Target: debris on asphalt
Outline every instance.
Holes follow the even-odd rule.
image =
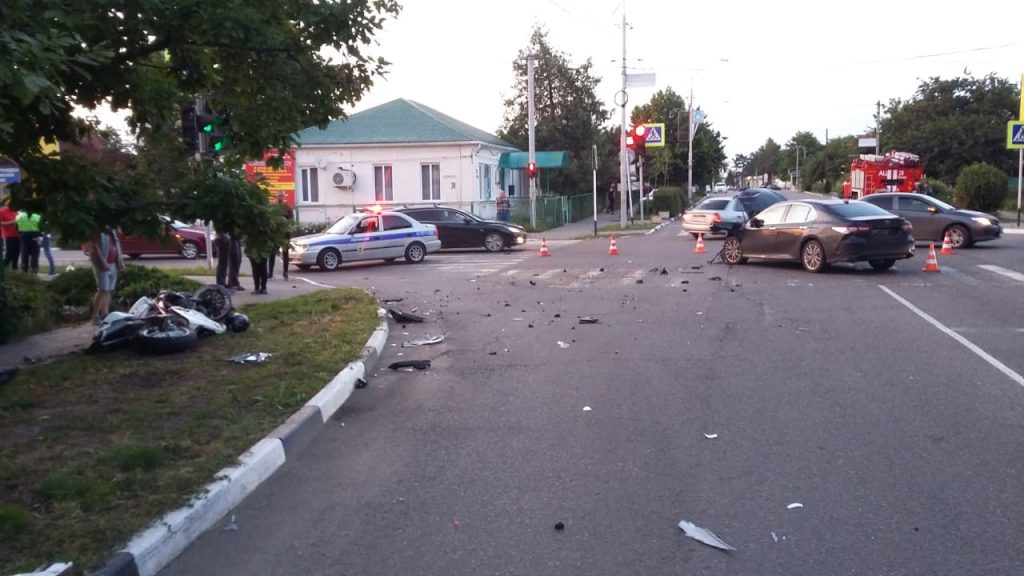
[[[589,406],[584,406],[583,409],[584,412],[587,412],[592,411],[592,408]]]
[[[663,276],[666,275],[670,274],[669,273],[666,268],[662,267],[659,274]]]
[[[716,433],[705,433],[704,436],[707,439],[717,439],[719,435]]]
[[[600,272],[604,272],[605,270],[606,269],[602,267],[600,268],[599,269]]]
[[[694,270],[700,270],[701,268],[701,266],[699,265],[695,266],[691,266],[691,269]]]
[[[599,322],[600,321],[596,318],[595,318],[587,316],[585,317],[580,317],[578,323],[581,324],[595,324]]]
[[[442,342],[446,339],[444,335],[433,336],[429,336],[419,339],[409,340],[402,343],[403,348],[419,347],[420,346],[437,344]]]
[[[678,525],[684,532],[686,536],[709,546],[728,551],[735,551],[736,549],[723,541],[719,537],[709,530],[697,526],[689,521],[681,520]]]
[[[238,531],[239,529],[235,521],[235,515],[232,515],[230,522],[222,529],[225,531]]]
[[[643,279],[637,279],[636,282],[636,284],[644,284]]]
[[[558,346],[563,349],[565,349],[570,347],[570,344],[567,343],[562,341],[557,341]]]
[[[771,535],[772,537],[774,542],[778,544],[779,540],[776,534],[772,530]]]
[[[534,328],[534,326],[531,322],[529,325],[528,323],[528,328]]]
[[[496,351],[492,351],[494,352],[489,352],[488,355],[490,355],[494,356],[498,354]]]
[[[723,279],[719,276],[713,276],[708,278],[711,281],[720,281]]]
[[[431,362],[430,360],[407,360],[395,362],[389,365],[388,368],[396,371],[405,368],[412,368],[418,370],[425,370],[430,368]]]
[[[240,364],[249,363],[262,363],[267,361],[272,355],[271,353],[261,352],[251,353],[253,352],[246,352],[229,358],[229,361]]]
[[[529,284],[532,286],[536,286],[536,282],[532,280],[529,280]]]
[[[415,314],[407,313],[401,311],[393,308],[388,308],[388,311],[392,318],[399,322],[406,323],[421,323],[425,321],[424,317]]]
[[[803,508],[803,504],[798,502],[796,502],[789,504],[786,509],[794,509]]]
[[[400,297],[396,298],[386,298],[382,299],[382,303],[387,304],[392,304],[399,303],[403,301],[404,301],[404,297]]]
[[[689,280],[681,280],[680,283],[683,284],[689,284]]]
[[[554,313],[554,318],[560,318],[561,316],[561,314],[560,313],[556,313],[555,315]]]
[[[564,523],[560,521],[555,524],[554,529],[557,531],[563,531],[565,527]]]
[[[362,389],[367,387],[368,386],[368,382],[362,378],[358,378],[356,379],[355,388],[358,389]]]

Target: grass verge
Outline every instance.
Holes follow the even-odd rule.
[[[357,358],[378,322],[375,299],[361,290],[344,288],[243,307],[253,325],[246,333],[205,337],[195,350],[176,355],[152,357],[123,350],[92,356],[81,354],[50,364],[25,368],[16,380],[0,388],[0,534],[0,574],[28,571],[46,562],[73,561],[78,572],[101,565],[109,553],[161,515],[184,504],[224,467],[234,464],[240,454],[290,416],[349,362]],[[225,360],[246,351],[270,352],[274,355],[266,364],[238,365]]]
[[[213,270],[204,265],[187,267],[166,267],[160,269],[170,275],[178,277],[194,276],[209,277],[216,275],[216,263]],[[239,274],[240,277],[251,277],[251,273],[240,269]]]

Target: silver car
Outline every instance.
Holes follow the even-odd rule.
[[[739,198],[734,196],[709,196],[692,209],[685,211],[682,218],[683,229],[695,237],[699,234],[709,235],[714,234],[725,235],[728,230],[741,227],[748,217]]]
[[[404,214],[386,212],[350,214],[335,222],[322,233],[299,237],[291,240],[289,262],[304,271],[315,265],[322,270],[332,271],[339,269],[344,262],[371,260],[383,260],[390,262],[402,256],[410,263],[421,263],[427,254],[440,250],[441,246],[436,227],[430,224],[423,224]]]

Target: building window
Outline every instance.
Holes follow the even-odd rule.
[[[480,184],[481,192],[480,196],[482,200],[490,200],[492,196],[492,166],[488,164],[483,164],[481,167],[481,175]]]
[[[422,200],[441,200],[440,183],[440,164],[421,164],[422,196]]]
[[[319,203],[318,176],[319,169],[312,167],[310,168],[302,168],[300,171],[300,193],[301,203]]]
[[[392,171],[393,167],[389,165],[374,166],[375,184],[375,201],[380,202],[391,202],[394,200],[393,195],[393,186]]]

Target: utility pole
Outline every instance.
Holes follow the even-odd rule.
[[[688,204],[692,202],[692,192],[693,194],[692,179],[693,149],[693,139],[694,135],[693,124],[693,114],[694,102],[692,85],[691,85],[689,106],[688,139],[688,149],[687,194]]]
[[[622,19],[622,68],[621,111],[620,144],[620,227],[624,229],[627,227],[626,202],[630,193],[628,169],[629,169],[626,145],[626,106],[628,102],[628,97],[626,92],[627,82],[626,47],[626,25],[625,2],[624,0]]]
[[[875,154],[880,156],[880,123],[881,103],[879,99],[876,104],[876,131],[875,136],[876,141]]]
[[[535,58],[533,54],[527,55],[528,77],[528,161],[530,165],[535,165],[536,160],[535,141],[535,105],[534,82],[534,74]],[[531,218],[531,227],[535,230],[537,226],[536,203],[536,177],[529,177],[529,187]]]

